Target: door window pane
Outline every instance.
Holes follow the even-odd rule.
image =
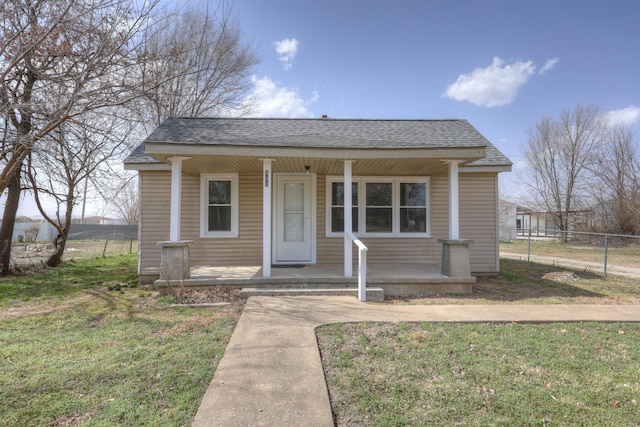
[[[284,241],[304,241],[305,230],[304,217],[304,196],[305,183],[284,183],[284,230],[283,237]]]
[[[304,241],[304,213],[284,213],[284,232],[283,239],[285,242],[296,241]]]
[[[299,212],[304,211],[304,183],[284,183],[284,208],[285,212]]]

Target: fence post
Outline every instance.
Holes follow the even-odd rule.
[[[604,277],[606,280],[607,276],[607,268],[608,248],[608,234],[605,234],[604,254]]]
[[[528,248],[527,261],[530,262],[530,255],[531,249],[530,251],[531,243],[531,227],[529,227],[528,238]]]

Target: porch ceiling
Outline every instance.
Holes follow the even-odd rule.
[[[447,173],[447,164],[442,159],[428,158],[388,158],[384,159],[365,159],[355,160],[353,164],[353,175],[359,176],[376,175],[374,176],[395,175],[425,175]],[[262,158],[246,156],[217,156],[197,155],[183,162],[183,171],[190,174],[211,173],[261,173],[263,166]],[[308,157],[273,157],[272,169],[273,173],[304,173],[308,167],[310,172],[323,175],[342,175],[344,164],[341,159]]]

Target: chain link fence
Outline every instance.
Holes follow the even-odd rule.
[[[138,249],[138,240],[125,234],[111,233],[109,235],[97,236],[91,239],[81,240],[67,240],[63,260],[101,257],[124,254],[137,253]],[[46,261],[53,252],[53,245],[49,242],[41,242],[23,243],[15,242],[12,245],[11,256],[11,262],[15,265],[22,265],[39,264]]]
[[[606,277],[614,275],[640,279],[640,236],[579,232],[572,231],[566,232],[554,230],[519,229],[517,230],[501,230],[501,235],[517,236],[513,239],[501,240],[500,247],[500,256],[504,258],[510,258],[552,265],[577,270],[588,271]]]

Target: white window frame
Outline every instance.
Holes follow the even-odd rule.
[[[352,182],[358,184],[358,223],[361,230],[353,232],[359,237],[394,238],[431,238],[431,200],[430,177],[402,176],[391,176],[387,177],[375,176],[364,176],[362,177],[353,177]],[[366,232],[366,183],[392,183],[392,232],[388,233],[378,233]],[[426,232],[400,232],[400,183],[424,183],[426,191]],[[326,237],[343,237],[344,232],[333,232],[331,229],[331,210],[332,184],[335,182],[344,182],[344,176],[326,176],[325,219],[325,233]]]
[[[213,173],[209,174],[201,174],[200,188],[200,238],[238,237],[239,197],[239,179],[238,174],[229,173],[223,174],[218,174]],[[209,181],[231,181],[231,230],[227,231],[208,231],[208,217]]]

